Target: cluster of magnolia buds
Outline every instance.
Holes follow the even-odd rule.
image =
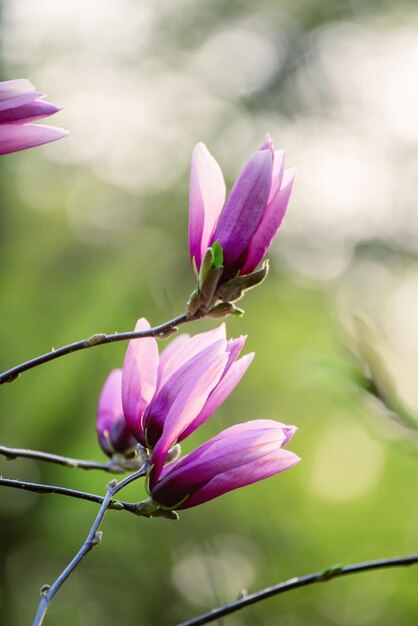
[[[185,333],[174,339],[160,355],[155,337],[142,337],[130,341],[122,369],[112,371],[105,382],[98,404],[97,429],[99,443],[114,465],[122,470],[136,469],[146,462],[149,469],[146,482],[149,498],[138,504],[138,514],[176,519],[175,509],[184,509],[204,503],[229,491],[269,477],[291,467],[299,461],[298,455],[283,449],[297,429],[273,420],[255,420],[230,427],[182,458],[180,443],[213,414],[239,382],[253,359],[253,353],[239,358],[247,337],[227,340],[223,324],[214,330],[191,337]],[[245,165],[225,202],[225,183],[219,165],[202,143],[198,144],[193,153],[190,182],[189,233],[190,255],[198,284],[187,305],[187,313],[190,319],[208,316],[216,318],[244,313],[233,304],[265,279],[268,271],[267,261],[258,269],[285,214],[293,185],[294,171],[284,169],[284,151],[275,151],[268,134],[262,145]],[[64,130],[31,123],[57,112],[60,108],[47,102],[28,80],[22,79],[0,83],[0,154],[15,152],[59,139],[67,134]],[[141,318],[134,329],[139,332],[149,330],[151,325]]]
[[[140,514],[173,517],[174,510],[196,506],[232,490],[266,478],[291,467],[299,461],[299,457],[284,448],[297,429],[273,420],[255,420],[230,427],[181,459],[180,443],[213,414],[241,380],[255,355],[249,354],[239,357],[247,337],[227,340],[225,325],[193,337],[183,334],[177,337],[159,354],[156,338],[150,337],[130,340],[122,370],[113,370],[105,382],[98,404],[97,433],[102,450],[125,470],[137,467],[147,458],[150,467],[147,479],[148,499],[138,505]],[[258,268],[285,214],[293,183],[294,171],[284,169],[284,152],[274,150],[270,137],[266,136],[263,145],[246,163],[225,204],[225,185],[220,167],[203,144],[198,144],[193,153],[190,186],[189,239],[191,260],[197,279],[197,286],[186,307],[190,318],[241,315],[242,311],[233,304],[249,290],[262,282],[268,273],[268,261]],[[135,332],[148,331],[151,325],[144,319],[139,319]]]

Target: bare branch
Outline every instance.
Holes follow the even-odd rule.
[[[52,599],[63,584],[81,562],[91,549],[100,543],[102,537],[102,533],[99,529],[107,510],[110,506],[114,495],[126,486],[135,480],[146,475],[149,468],[149,461],[147,460],[141,469],[127,477],[119,483],[114,479],[108,483],[106,494],[102,499],[102,503],[99,511],[85,541],[79,551],[51,586],[45,584],[41,590],[41,594],[42,598],[32,626],[41,626]]]
[[[104,501],[104,497],[86,492],[63,487],[45,484],[28,482],[12,479],[0,478],[0,486],[13,488],[28,491],[42,495],[45,494],[56,494],[93,502],[101,505]],[[136,515],[140,515],[140,510],[137,503],[131,503],[112,499],[109,503],[108,508],[116,510],[125,510]]]
[[[112,459],[104,463],[97,462],[89,460],[82,460],[44,452],[35,450],[15,448],[11,448],[0,445],[0,455],[4,456],[9,460],[14,460],[18,458],[25,458],[52,463],[72,468],[78,468],[86,470],[100,470],[112,473],[125,473],[127,470],[122,467]]]
[[[398,557],[386,559],[382,559],[344,566],[336,565],[322,571],[291,579],[264,589],[241,598],[177,625],[178,626],[199,626],[212,622],[232,613],[273,596],[281,594],[291,590],[321,582],[326,582],[334,578],[338,578],[352,574],[381,569],[409,566],[418,563],[418,553],[404,557]]]
[[[185,313],[165,323],[145,331],[108,334],[97,333],[86,339],[81,340],[60,348],[54,349],[47,353],[20,364],[0,374],[0,384],[12,382],[22,373],[43,364],[74,352],[90,348],[95,346],[138,338],[153,337],[162,339],[168,337],[176,332],[178,326],[201,318],[201,314],[197,314],[192,317],[187,313]]]

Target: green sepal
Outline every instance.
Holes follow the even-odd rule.
[[[151,516],[154,517],[159,517],[173,521],[178,521],[179,517],[178,513],[174,510],[165,510],[160,508],[153,512]]]
[[[187,304],[187,312],[190,317],[194,317],[197,312],[204,303],[204,301],[200,293],[196,290],[191,294],[191,295],[189,300]]]
[[[213,265],[214,267],[218,267],[223,265],[224,258],[222,246],[220,244],[218,240],[217,240],[212,244],[213,258]]]
[[[134,513],[139,516],[149,517],[163,517],[163,518],[175,521],[179,519],[177,512],[171,508],[167,507],[163,507],[151,497],[148,499],[138,503],[135,506]],[[187,499],[188,495],[179,502],[177,506],[181,504]]]
[[[213,307],[207,314],[208,317],[215,318],[222,318],[231,315],[235,314],[235,308],[233,304],[225,302],[222,302]]]
[[[213,268],[208,274],[205,281],[202,286],[200,292],[206,306],[210,306],[211,303],[215,295],[221,277],[223,272],[223,266],[219,266]]]
[[[208,275],[214,266],[215,268],[214,261],[214,253],[212,248],[207,248],[206,252],[202,261],[198,278],[198,285],[200,290],[205,282]]]
[[[238,276],[222,284],[218,289],[216,293],[217,297],[224,302],[233,302],[238,300],[244,296],[246,291],[255,287],[264,281],[269,271],[269,262],[265,261],[262,267],[258,270],[250,274],[242,276]]]

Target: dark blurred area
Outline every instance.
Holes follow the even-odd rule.
[[[1,369],[94,333],[130,330],[141,315],[155,325],[181,313],[194,286],[187,245],[188,171],[193,144],[204,141],[221,165],[229,186],[268,130],[298,174],[287,217],[269,255],[272,269],[267,281],[243,300],[244,319],[227,319],[228,336],[248,334],[247,349],[257,356],[242,382],[218,413],[185,443],[186,452],[229,425],[250,419],[271,417],[300,427],[290,447],[303,461],[291,471],[182,513],[178,523],[108,511],[102,545],[86,558],[55,599],[45,621],[48,626],[132,624],[169,626],[251,590],[331,565],[417,551],[418,504],[414,496],[417,471],[418,253],[417,171],[418,165],[418,18],[416,2],[247,1],[136,0],[68,1],[3,0],[1,7],[1,80],[26,77],[64,109],[48,123],[68,128],[71,136],[57,143],[0,158]],[[122,364],[126,345],[119,343],[80,352],[35,369],[0,389],[0,443],[104,461],[94,433],[97,398],[108,371]],[[82,544],[96,512],[95,505],[54,495],[43,496],[2,488],[0,502],[0,624],[23,626],[33,619],[41,585],[52,582]],[[418,612],[417,573],[413,568],[403,571],[380,571],[293,592],[251,607],[221,621],[227,626],[415,625]],[[0,458],[0,473],[5,477],[56,484],[103,494],[109,475]],[[352,371],[363,367],[391,391],[409,419],[406,425],[363,393]],[[139,500],[145,495],[141,484],[127,489],[126,499]],[[194,333],[214,326],[214,320],[198,322],[186,330]]]

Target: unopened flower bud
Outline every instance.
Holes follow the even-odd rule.
[[[150,471],[149,484],[150,499],[158,508],[158,512],[154,510],[149,511],[152,516],[161,515],[160,510],[181,510],[199,505],[230,491],[272,476],[290,468],[301,459],[293,453],[283,449],[296,431],[295,427],[271,420],[255,420],[242,424],[238,424],[223,431],[172,465],[162,470],[155,463]]]
[[[208,260],[206,251],[211,248],[216,258],[215,243],[223,252],[223,259],[221,263],[213,262],[213,266],[223,265],[224,270],[222,279],[224,283],[238,275],[243,276],[252,274],[264,257],[285,215],[290,197],[295,175],[295,170],[284,168],[284,152],[275,150],[270,136],[267,134],[260,148],[251,156],[238,177],[226,201],[225,184],[221,170],[217,162],[202,143],[198,144],[193,151],[190,182],[189,225],[189,246],[193,267],[200,271],[205,262],[204,279],[206,276]]]

